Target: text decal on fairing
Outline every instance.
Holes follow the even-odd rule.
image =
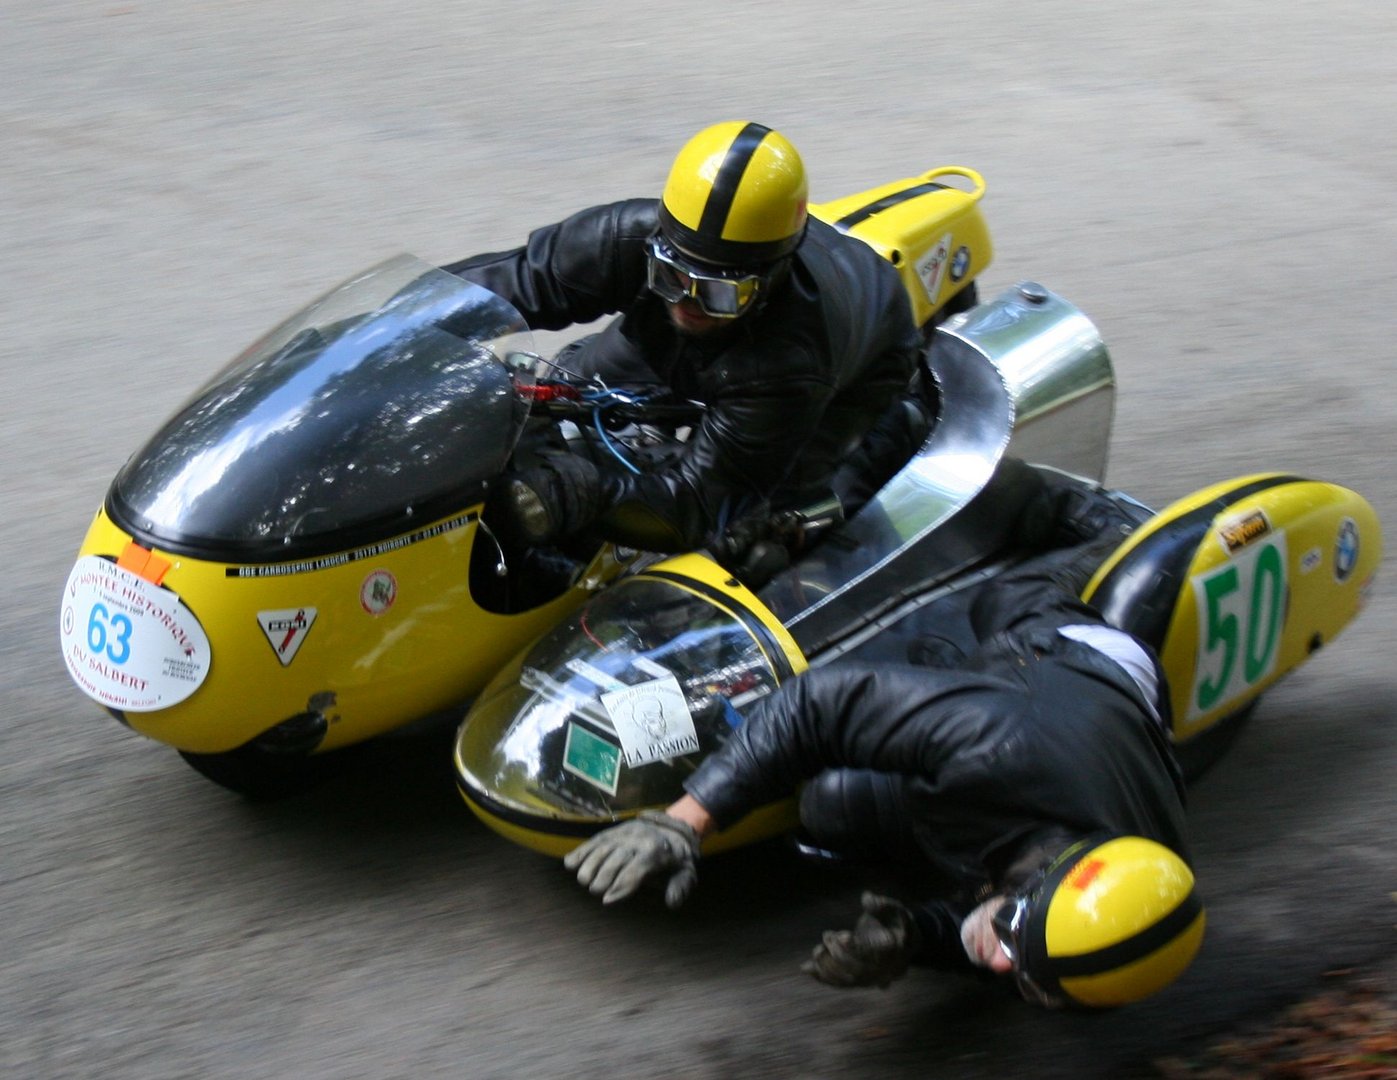
[[[1284,617],[1287,557],[1285,531],[1275,530],[1239,549],[1231,560],[1192,579],[1198,614],[1199,648],[1189,708],[1190,719],[1232,702],[1268,677],[1275,668]]]
[[[282,576],[320,571],[367,559],[375,559],[402,548],[431,539],[474,522],[479,514],[469,512],[407,534],[353,550],[291,563],[229,566],[225,570],[225,576],[233,578],[256,578]]]
[[[195,692],[209,673],[210,645],[201,625],[176,594],[96,554],[78,559],[66,583],[60,617],[60,635],[65,663],[72,678],[90,696],[108,707],[131,712],[153,711],[175,705]]]
[[[694,723],[678,681],[672,674],[662,678],[604,693],[601,700],[620,738],[626,765],[633,768],[656,761],[697,752],[699,744]]]

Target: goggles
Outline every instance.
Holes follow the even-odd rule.
[[[1048,1008],[1060,1008],[1068,1003],[1061,991],[1049,990],[1040,985],[1024,967],[1028,953],[1026,942],[1030,910],[1038,903],[1050,876],[1065,865],[1069,865],[1085,851],[1090,849],[1099,838],[1086,838],[1071,845],[1033,875],[1016,894],[1009,897],[996,911],[992,919],[992,925],[1001,950],[1013,966],[1014,981],[1019,992],[1027,1000]]]
[[[1024,938],[1028,916],[1029,906],[1035,897],[1025,894],[1020,894],[1007,900],[1001,905],[992,918],[992,925],[1001,950],[1013,965],[1013,975],[1016,987],[1025,999],[1047,1008],[1061,1008],[1065,1002],[1064,998],[1041,987],[1023,967],[1022,959],[1025,955]]]
[[[685,299],[693,299],[707,316],[722,319],[736,318],[747,310],[762,290],[767,280],[766,275],[742,270],[701,269],[688,261],[659,234],[649,238],[647,249],[648,288],[668,303],[677,303]]]

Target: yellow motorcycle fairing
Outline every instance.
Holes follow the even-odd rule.
[[[682,780],[741,723],[739,711],[807,667],[794,638],[757,598],[705,555],[687,554],[658,562],[600,592],[501,671],[473,705],[458,731],[454,755],[458,786],[467,805],[488,826],[512,842],[558,857],[603,827],[670,800],[681,790]],[[797,822],[794,800],[786,800],[754,811],[735,826],[706,840],[704,851],[715,852],[784,833]]]
[[[924,326],[990,264],[993,254],[989,231],[978,204],[986,189],[980,173],[961,166],[944,166],[915,177],[902,179],[826,203],[809,205],[809,214],[867,243],[897,268],[909,295],[917,325]]]
[[[516,650],[581,602],[591,589],[621,569],[606,548],[576,585],[551,601],[519,614],[503,615],[483,610],[472,597],[469,576],[472,547],[480,534],[477,506],[407,533],[355,549],[283,563],[229,564],[135,546],[131,536],[99,511],[78,556],[101,556],[118,563],[131,548],[157,569],[148,575],[181,599],[208,637],[209,655],[205,681],[184,701],[153,711],[116,711],[137,732],[181,750],[207,754],[232,750],[302,713],[322,713],[326,727],[317,751],[349,745],[470,699]],[[294,651],[288,660],[279,648],[290,636]],[[77,612],[79,626],[88,613]]]
[[[1155,646],[1169,682],[1175,737],[1182,744],[1242,710],[1271,685],[1337,636],[1366,604],[1382,554],[1381,527],[1372,506],[1358,494],[1341,486],[1278,473],[1249,475],[1210,486],[1172,504],[1141,527],[1099,569],[1083,595],[1111,621]]]

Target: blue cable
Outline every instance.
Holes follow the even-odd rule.
[[[617,448],[605,430],[602,421],[602,415],[603,407],[598,407],[593,414],[594,425],[605,448],[622,466],[634,475],[641,475],[641,470],[629,461]]]

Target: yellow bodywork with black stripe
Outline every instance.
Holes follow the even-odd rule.
[[[1172,504],[1148,521],[1103,564],[1083,594],[1115,622],[1155,646],[1169,682],[1175,737],[1182,744],[1245,708],[1272,684],[1334,638],[1359,613],[1370,594],[1382,554],[1382,533],[1376,513],[1366,500],[1346,487],[1273,472],[1248,476],[1213,485]]]
[[[122,719],[136,731],[179,749],[204,754],[233,750],[302,711],[322,711],[328,723],[319,751],[353,744],[470,699],[524,641],[538,635],[620,568],[607,549],[578,584],[551,602],[519,614],[503,615],[480,609],[470,592],[471,548],[479,536],[478,506],[422,528],[416,541],[411,534],[367,547],[284,564],[236,565],[141,548],[102,511],[93,522],[78,554],[133,564],[128,551],[142,552],[137,572],[190,603],[190,611],[208,637],[208,672],[197,690],[181,702],[152,711],[125,711]],[[258,613],[312,613],[292,662],[284,664]]]
[[[826,203],[810,205],[811,215],[870,245],[897,268],[910,297],[916,324],[925,325],[991,263],[993,252],[989,231],[979,205],[986,188],[980,173],[962,166],[946,166]]]

